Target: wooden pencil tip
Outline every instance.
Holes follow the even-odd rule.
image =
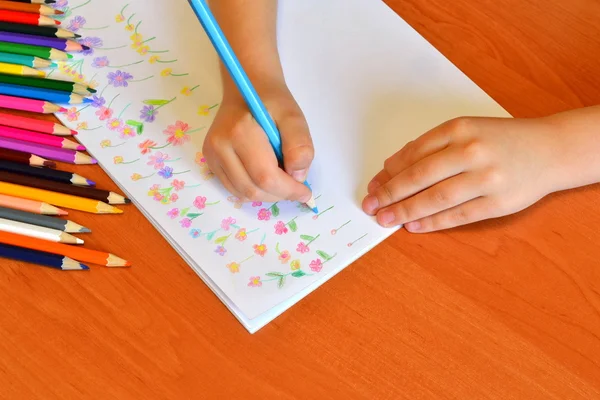
[[[63,11],[59,10],[54,10],[54,14],[57,15],[63,15],[64,13]]]
[[[62,113],[66,113],[68,110],[66,108],[62,107],[60,107],[58,111],[58,112]]]
[[[129,198],[125,198],[124,200],[125,204],[131,204],[131,200]]]
[[[54,24],[57,25],[61,25],[61,21],[55,20],[54,19]]]
[[[85,51],[87,51],[91,49],[90,47],[85,45],[81,45],[82,49]]]
[[[74,130],[70,130],[71,135],[78,135],[78,132]]]
[[[42,165],[48,168],[55,169],[56,167],[56,163],[52,161],[44,161]]]
[[[78,34],[74,34],[74,37],[77,38],[81,38],[82,36]]]

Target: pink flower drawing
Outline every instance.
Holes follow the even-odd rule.
[[[265,208],[264,208],[260,210],[259,211],[257,215],[258,215],[258,219],[262,221],[266,221],[270,220],[271,216],[271,211]]]
[[[306,253],[310,251],[309,247],[303,242],[300,242],[297,246],[297,252],[301,253],[302,254]]]
[[[230,228],[230,226],[235,224],[236,222],[236,220],[234,218],[230,217],[227,218],[222,220],[221,227],[223,230],[228,231]]]
[[[311,270],[314,272],[318,272],[317,273],[321,271],[323,267],[323,264],[320,259],[316,259],[316,260],[311,261],[310,266],[309,264]]]
[[[283,235],[288,233],[288,229],[283,221],[279,221],[275,224],[274,229],[275,227],[275,233],[278,235]]]

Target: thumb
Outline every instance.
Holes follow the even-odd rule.
[[[293,114],[285,117],[279,120],[278,123],[282,140],[282,148],[284,163],[284,169],[289,174],[297,181],[301,183],[305,181],[310,167],[314,157],[314,149],[312,140],[306,120],[302,114]]]

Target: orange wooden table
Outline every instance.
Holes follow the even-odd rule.
[[[519,215],[437,234],[418,236],[400,231],[258,333],[251,337],[141,214],[131,207],[123,217],[102,218],[72,213],[72,218],[95,230],[88,240],[89,246],[128,256],[136,266],[128,270],[95,269],[89,273],[60,273],[3,261],[0,289],[0,399],[262,399],[600,399],[600,187],[596,186],[551,196]],[[453,0],[388,0],[389,5],[516,117],[537,116],[600,102],[600,2],[593,0]],[[80,173],[98,181],[101,186],[115,187],[98,168],[77,168]]]

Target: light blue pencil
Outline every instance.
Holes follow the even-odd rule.
[[[274,122],[250,81],[217,22],[209,8],[205,0],[188,0],[208,36],[220,57],[233,79],[245,100],[253,116],[265,132],[280,163],[283,164],[283,157],[281,139],[280,134]],[[306,204],[316,213],[319,213],[313,196]],[[310,189],[310,185],[305,180],[304,184]]]
[[[90,102],[92,101],[79,95],[68,92],[32,87],[9,84],[4,83],[0,83],[0,95],[13,96],[26,98],[45,101],[61,104],[80,104],[84,102]]]
[[[43,59],[38,57],[7,53],[0,52],[0,62],[10,64],[14,64],[27,66],[33,68],[42,68],[57,67],[52,61]]]

